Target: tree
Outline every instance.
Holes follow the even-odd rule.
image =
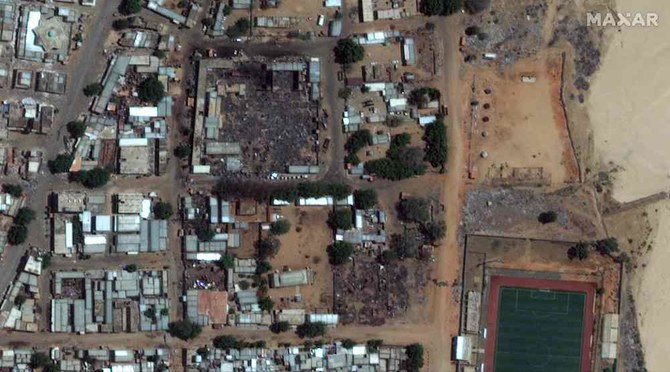
[[[421,11],[425,14],[430,16],[435,15],[439,15],[446,16],[455,13],[459,11],[463,8],[463,0],[423,0],[421,4]]]
[[[350,339],[346,339],[342,341],[342,347],[349,350],[353,348],[356,344],[356,343],[354,340]]]
[[[144,316],[152,320],[152,322],[156,322],[157,318],[155,309],[153,307],[149,307],[151,308],[146,309],[143,313]]]
[[[433,31],[435,28],[436,27],[434,23],[430,22],[427,22],[425,25],[426,30],[431,31]]]
[[[13,224],[10,228],[7,235],[7,239],[10,245],[19,245],[25,242],[27,238],[28,232],[26,225]]]
[[[258,241],[257,246],[257,257],[261,260],[266,260],[267,258],[274,257],[278,253],[280,246],[280,241],[276,238],[272,237],[262,238],[262,239]]]
[[[308,322],[298,326],[296,332],[300,338],[313,338],[323,336],[327,333],[327,325],[323,322]]]
[[[282,235],[288,233],[290,230],[291,225],[289,221],[285,219],[279,219],[279,220],[272,222],[270,226],[270,232],[274,235]]]
[[[20,307],[26,301],[26,297],[22,294],[19,294],[15,297],[14,302],[15,305]]]
[[[336,229],[349,230],[353,227],[352,214],[351,210],[347,208],[348,209],[337,209],[330,212],[327,223],[332,229]]]
[[[234,268],[234,258],[231,254],[226,252],[218,262],[219,267],[223,269],[230,269]]]
[[[84,122],[76,121],[72,121],[67,124],[67,130],[71,137],[76,139],[82,137],[85,133],[87,126]]]
[[[568,256],[571,260],[575,258],[579,259],[581,261],[587,258],[588,258],[589,252],[589,244],[583,242],[579,242],[568,250]]]
[[[230,38],[237,38],[242,36],[248,33],[251,27],[251,24],[248,18],[241,18],[236,21],[234,25],[228,28],[226,35]]]
[[[162,60],[163,59],[167,58],[167,54],[162,50],[155,50],[152,54],[156,57]]]
[[[612,237],[604,239],[599,240],[594,243],[596,250],[602,254],[609,255],[613,255],[611,254],[619,250],[617,238]]]
[[[372,136],[371,132],[367,129],[363,129],[355,132],[350,135],[345,144],[345,149],[350,153],[355,153],[364,147],[372,144]]]
[[[287,321],[279,321],[281,322],[277,322],[273,323],[270,327],[270,330],[274,333],[280,333],[288,331],[291,327],[289,322]]]
[[[372,340],[368,340],[366,344],[368,349],[371,351],[377,351],[383,344],[383,340],[379,339],[370,339]]]
[[[210,352],[208,347],[204,346],[206,347],[201,347],[196,350],[196,353],[204,358],[206,358],[208,357]]]
[[[195,231],[197,236],[200,241],[207,242],[212,240],[215,234],[215,233],[211,228],[208,222],[208,221],[203,220],[202,222],[197,225]]]
[[[18,210],[17,214],[14,219],[15,224],[27,226],[28,225],[35,219],[35,212],[31,209],[27,207],[23,207]]]
[[[345,264],[349,261],[354,252],[354,246],[349,243],[341,241],[336,241],[327,248],[327,250],[329,257],[329,263],[336,266]]]
[[[429,207],[430,203],[427,199],[415,197],[409,197],[411,198],[402,199],[397,205],[398,217],[405,222],[411,222],[424,223],[428,221],[430,217],[429,212]]]
[[[59,365],[53,362],[50,362],[50,363],[43,367],[43,372],[60,372],[61,370]]]
[[[360,89],[362,94],[363,92],[364,94],[369,92],[370,91],[370,87],[366,85],[362,85]]]
[[[125,15],[129,15],[134,14],[140,12],[141,8],[141,4],[140,0],[123,0],[119,8],[120,12]]]
[[[48,162],[49,169],[52,174],[56,174],[69,172],[71,166],[75,158],[70,154],[58,154],[56,158]]]
[[[440,220],[441,221],[433,221],[426,223],[422,225],[421,230],[426,239],[432,244],[440,240],[445,236],[446,230],[446,226],[444,221]]]
[[[221,335],[223,336],[218,336],[214,338],[213,342],[213,346],[218,349],[227,350],[231,349],[235,349],[238,345],[238,341],[234,336],[226,335]]]
[[[223,15],[226,16],[230,15],[230,14],[232,10],[231,6],[227,5],[224,5],[223,10]]]
[[[164,96],[165,92],[165,88],[163,84],[158,79],[157,75],[152,74],[140,83],[138,87],[138,95],[139,99],[145,102],[157,102],[161,100]]]
[[[171,204],[167,202],[157,202],[153,207],[153,213],[155,218],[157,219],[164,220],[168,220],[173,214],[173,208]]]
[[[124,270],[130,273],[136,272],[137,270],[138,269],[136,264],[129,264],[124,267]]]
[[[377,192],[373,189],[359,189],[354,192],[354,201],[356,209],[363,209],[365,210],[373,208],[377,203]]]
[[[166,308],[162,308],[160,311],[160,315],[165,317],[169,315],[169,310]]]
[[[269,261],[264,260],[262,261],[257,262],[256,273],[256,274],[260,275],[268,272],[272,270],[272,266]]]
[[[380,262],[384,264],[389,264],[397,260],[398,256],[395,250],[391,249],[386,249],[388,250],[383,251],[380,258]]]
[[[211,17],[206,17],[200,22],[204,25],[203,26],[210,28],[214,25],[215,21],[215,19]]]
[[[190,319],[181,320],[169,323],[168,327],[168,331],[171,336],[179,338],[186,341],[197,337],[201,333],[202,329],[200,325],[193,323]]]
[[[338,97],[342,99],[346,100],[351,96],[352,92],[352,91],[350,88],[347,87],[339,89],[338,93]]]
[[[109,181],[111,173],[106,169],[97,167],[87,171],[80,171],[75,177],[81,184],[88,188],[95,188],[104,186]]]
[[[399,234],[392,235],[390,244],[390,248],[395,252],[397,257],[401,259],[410,258],[416,258],[423,243],[422,237],[414,228],[409,230],[406,230]]]
[[[9,194],[14,197],[17,198],[22,196],[23,191],[21,186],[17,184],[3,184],[2,187],[2,191],[5,193]]]
[[[443,169],[448,157],[446,127],[441,119],[440,119],[430,124],[426,125],[423,139],[424,139],[426,145],[425,148],[425,155],[424,159],[434,167],[440,167]]]
[[[424,347],[420,344],[417,343],[406,346],[406,354],[408,358],[407,361],[407,369],[410,371],[420,371],[424,364]]]
[[[51,360],[48,355],[42,352],[36,352],[31,355],[30,360],[30,364],[33,369],[44,367],[51,363]]]
[[[83,88],[83,92],[86,97],[90,97],[98,95],[102,92],[103,87],[102,84],[98,83],[91,83]],[[122,20],[117,20],[120,21]]]
[[[475,25],[471,25],[473,26],[468,26],[464,31],[465,35],[470,36],[474,36],[480,33],[481,31],[480,27]]]
[[[363,60],[365,55],[365,51],[363,47],[351,39],[340,39],[334,49],[335,59],[336,62],[343,65],[349,65]]]
[[[262,311],[271,312],[274,307],[274,301],[269,297],[263,297],[258,300],[258,303],[259,307]]]
[[[190,156],[192,150],[190,145],[186,143],[180,143],[174,150],[174,155],[181,159],[188,158],[186,157]]]
[[[112,26],[115,30],[124,30],[130,27],[130,22],[128,18],[120,18],[122,19],[117,19],[113,21]],[[96,93],[92,95],[96,95],[100,93]]]
[[[538,219],[539,222],[543,224],[554,223],[557,219],[557,213],[554,211],[546,211],[548,212],[543,212],[539,214]]]

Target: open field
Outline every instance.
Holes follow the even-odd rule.
[[[670,40],[667,36],[670,32],[670,23],[661,21],[658,27],[633,27],[611,28],[607,32],[611,39],[600,69],[596,74],[588,100],[589,113],[592,124],[596,161],[604,168],[608,169],[615,165],[624,169],[616,174],[613,190],[613,197],[620,202],[632,201],[670,188],[670,154],[664,140],[670,136],[670,129],[664,120],[670,116],[670,107],[666,103],[669,96],[670,76],[666,62],[670,56]],[[617,0],[617,10],[621,12],[656,12],[661,20],[670,17],[668,3],[656,0]]]
[[[470,162],[470,172],[474,176],[495,184],[524,185],[559,185],[574,182],[578,179],[577,165],[570,143],[564,114],[560,105],[561,56],[541,54],[538,58],[524,60],[506,69],[499,75],[491,68],[477,68],[472,76],[473,93],[465,104],[470,106],[472,121],[468,123],[471,141]],[[535,78],[533,83],[522,83],[522,77]]]

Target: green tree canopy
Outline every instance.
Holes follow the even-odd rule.
[[[138,87],[138,95],[139,99],[145,102],[158,102],[164,97],[165,93],[165,89],[164,85],[160,82],[155,74],[152,74],[141,82]]]
[[[197,224],[195,231],[197,236],[200,241],[207,242],[212,240],[215,234],[215,233],[211,228],[208,221],[204,220],[201,221],[201,222]]]
[[[237,38],[246,35],[249,31],[251,27],[251,24],[248,18],[240,18],[226,31],[226,35],[230,38]]]
[[[349,65],[360,61],[364,59],[365,54],[365,50],[362,46],[351,39],[340,39],[334,49],[335,59],[336,62],[343,65]]]
[[[352,214],[351,210],[347,208],[348,209],[337,209],[329,213],[328,224],[332,229],[336,229],[349,230],[353,227]]]
[[[270,232],[274,235],[282,235],[288,233],[290,230],[291,225],[289,221],[285,219],[279,219],[279,220],[272,222],[270,226]]]
[[[90,97],[98,95],[102,92],[103,87],[102,84],[98,83],[91,83],[84,87],[83,90],[84,94],[86,97]],[[117,22],[125,21],[127,23],[128,21],[125,19],[121,19],[123,20],[118,20],[114,22],[115,28]],[[128,27],[126,23],[125,29],[126,28]]]
[[[202,331],[202,327],[188,319],[183,319],[185,320],[181,320],[169,323],[168,327],[168,331],[171,336],[179,338],[183,340],[188,340],[196,338]]]
[[[262,311],[271,312],[274,307],[274,301],[269,297],[261,297],[263,298],[259,298],[258,303],[259,307]]]
[[[273,323],[270,328],[273,333],[280,333],[288,331],[291,327],[289,322],[287,321],[281,321],[279,322]]]
[[[129,15],[137,13],[141,11],[141,4],[140,0],[122,0],[120,7],[119,5],[119,10],[122,14],[127,15]]]
[[[406,346],[406,353],[408,358],[407,361],[407,369],[412,372],[416,371],[416,372],[420,371],[424,364],[424,347],[420,344],[417,343]]]
[[[34,211],[31,209],[27,207],[24,207],[20,208],[16,215],[14,219],[14,223],[17,224],[26,226],[35,219],[36,215]]]
[[[17,184],[3,184],[2,186],[2,190],[3,192],[11,195],[12,196],[17,198],[21,196],[23,192],[23,190],[21,186]]]
[[[111,174],[109,170],[102,168],[97,167],[90,170],[84,171],[80,171],[75,177],[82,185],[88,188],[94,188],[101,187],[107,184],[110,179]]]
[[[423,237],[415,229],[408,229],[399,234],[392,235],[390,243],[390,247],[395,253],[397,257],[402,259],[409,258],[416,258],[423,243]],[[388,259],[388,257],[384,257],[384,259]]]
[[[336,241],[328,247],[327,251],[329,256],[329,263],[336,266],[341,265],[347,263],[354,252],[354,246],[349,243],[341,241]]]
[[[258,241],[257,246],[257,255],[258,259],[263,260],[273,257],[278,253],[280,246],[280,242],[277,238],[273,237],[266,237]]]
[[[356,209],[364,209],[364,210],[372,208],[377,204],[377,192],[373,189],[359,189],[354,192],[354,201]]]
[[[87,127],[86,123],[79,121],[72,121],[67,124],[67,128],[68,132],[72,138],[78,138],[82,137],[85,133]]]
[[[432,244],[436,243],[444,237],[446,232],[446,226],[444,221],[440,220],[441,221],[433,221],[423,224],[421,228],[423,234],[428,242]]]
[[[27,238],[28,232],[26,225],[14,224],[9,229],[7,237],[9,244],[14,245],[19,245],[25,242]]]
[[[165,220],[169,219],[173,214],[174,213],[173,208],[171,204],[167,202],[158,202],[154,204],[153,208],[153,212],[154,216],[156,219]]]
[[[558,216],[556,212],[552,210],[540,213],[538,217],[538,221],[543,224],[545,224],[552,223],[556,221]]]
[[[213,346],[218,349],[227,350],[236,348],[238,344],[238,341],[236,337],[229,335],[222,335],[214,338],[213,342]]]
[[[323,322],[308,322],[298,326],[296,332],[299,337],[303,338],[307,337],[308,338],[313,338],[323,336],[327,333],[327,325]]]
[[[426,223],[430,218],[429,209],[430,203],[427,199],[416,197],[410,197],[399,201],[397,205],[398,216],[402,221],[409,222]]]
[[[69,172],[71,166],[75,158],[70,154],[58,154],[56,158],[48,162],[49,169],[52,174],[65,173]]]
[[[221,257],[221,258],[218,262],[219,267],[223,268],[224,269],[230,269],[234,268],[234,256],[227,252]]]
[[[174,155],[182,159],[186,158],[190,155],[192,150],[190,145],[186,143],[180,143],[174,150]]]
[[[426,145],[425,148],[425,160],[430,163],[434,167],[439,167],[443,169],[448,157],[447,137],[446,132],[446,127],[441,119],[430,124],[426,125],[423,139],[424,139]]]
[[[31,367],[35,368],[39,368],[44,367],[51,363],[51,360],[48,355],[42,352],[36,352],[31,355],[30,359],[30,363]]]

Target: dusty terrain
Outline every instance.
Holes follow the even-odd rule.
[[[670,129],[664,121],[670,116],[670,107],[666,103],[669,94],[670,76],[667,72],[667,60],[670,56],[669,40],[670,23],[661,21],[657,27],[623,27],[619,29],[608,29],[607,33],[611,39],[600,69],[595,75],[588,101],[593,130],[596,160],[605,168],[611,163],[623,167],[624,171],[617,173],[612,196],[619,201],[626,202],[666,190],[670,187],[670,157],[664,140],[670,136]],[[670,8],[667,2],[655,0],[617,0],[617,11],[644,12],[656,12],[662,20],[670,16]]]

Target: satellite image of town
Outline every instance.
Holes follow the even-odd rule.
[[[184,372],[354,371],[359,372],[669,372],[670,288],[670,109],[670,3],[666,0],[0,0],[0,372]]]

